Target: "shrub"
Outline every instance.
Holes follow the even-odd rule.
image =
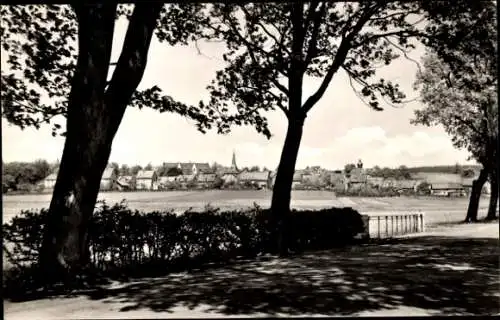
[[[185,267],[204,262],[219,262],[240,257],[250,257],[273,252],[271,239],[273,234],[269,211],[256,206],[247,210],[223,211],[208,205],[202,213],[189,210],[180,215],[170,211],[145,213],[129,209],[123,202],[112,206],[99,203],[91,220],[89,228],[89,241],[92,267],[101,271],[120,270],[138,270],[138,266],[156,265],[160,264],[165,267]],[[299,211],[293,210],[289,224],[291,248],[297,251],[313,249],[324,249],[349,243],[362,229],[363,224],[360,213],[350,208],[332,208],[316,211],[309,210]],[[47,209],[36,211],[23,211],[9,223],[3,224],[4,236],[4,249],[10,254],[9,258],[10,262],[17,265],[35,264],[42,241],[44,219],[47,214]]]

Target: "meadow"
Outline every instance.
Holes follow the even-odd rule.
[[[292,191],[292,208],[301,209],[317,209],[329,207],[351,207],[363,214],[412,212],[419,211],[426,213],[426,222],[428,226],[446,222],[456,222],[464,219],[468,203],[468,198],[441,198],[419,197],[368,198],[358,197],[335,197],[334,193],[327,191]],[[251,206],[255,203],[262,207],[269,207],[272,192],[263,190],[255,191],[244,190],[236,191],[207,190],[209,191],[179,191],[157,192],[106,192],[99,194],[98,200],[104,200],[110,205],[125,199],[129,208],[143,211],[164,210],[172,209],[179,213],[191,208],[195,210],[202,210],[207,204],[224,209],[246,208]],[[46,208],[50,205],[51,194],[44,194],[32,195],[3,195],[3,221],[7,222],[22,210]],[[488,198],[483,196],[480,203],[480,218],[486,214]]]

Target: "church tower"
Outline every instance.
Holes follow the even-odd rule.
[[[359,159],[357,164],[357,168],[362,169],[363,167],[363,163],[361,159]]]
[[[238,171],[237,164],[236,165],[236,160],[235,151],[233,150],[232,160],[231,169]]]

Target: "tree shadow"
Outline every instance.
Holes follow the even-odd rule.
[[[130,281],[119,286],[106,286],[84,293],[91,299],[112,303],[124,303],[123,312],[146,308],[159,312],[170,312],[174,307],[183,306],[191,309],[209,305],[209,311],[227,315],[235,315],[263,313],[270,315],[282,314],[293,315],[315,314],[330,315],[355,315],[362,312],[396,308],[403,306],[425,309],[436,315],[460,315],[495,314],[500,313],[499,300],[499,248],[497,239],[469,239],[429,236],[416,239],[396,239],[339,249],[308,253],[285,259],[266,258],[219,267],[201,269],[159,277]]]

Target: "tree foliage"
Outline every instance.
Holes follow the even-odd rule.
[[[42,124],[51,124],[54,137],[58,133],[64,134],[61,129],[61,118],[67,115],[67,103],[78,54],[78,29],[75,11],[68,5],[9,5],[1,7],[1,37],[2,55],[6,57],[6,64],[2,65],[1,82],[2,116],[11,123],[23,129],[29,127],[39,128]],[[186,44],[193,29],[192,20],[186,18],[195,11],[199,11],[200,4],[192,4],[183,8],[178,4],[165,4],[157,23],[156,34],[159,40],[168,44]],[[149,107],[162,112],[173,112],[196,120],[205,124],[204,128],[209,127],[207,117],[200,113],[197,108],[180,103],[164,93],[158,86],[135,91],[129,105],[140,108]],[[130,18],[132,11],[132,5],[120,4],[116,12],[117,20],[121,17]]]
[[[40,181],[46,177],[51,173],[51,168],[49,163],[45,160],[37,160],[33,162],[12,162],[3,164],[3,174],[2,180],[8,181],[8,185],[15,188],[20,184],[34,184]]]
[[[472,80],[470,72],[463,70],[466,75],[462,75],[458,69],[453,72],[447,63],[441,60],[436,54],[429,52],[424,59],[424,71],[418,74],[416,84],[420,91],[425,108],[416,111],[412,123],[427,125],[442,125],[451,138],[453,143],[456,147],[468,150],[473,158],[483,164],[488,164],[492,159],[496,159],[495,147],[498,142],[498,108],[496,84],[490,80],[491,73],[480,65],[479,58],[473,59],[464,55],[463,63],[469,65],[477,64],[473,86],[469,85]],[[495,60],[495,57],[483,57],[483,59]]]
[[[453,20],[446,24],[439,21],[440,15],[433,16],[437,19],[430,24],[442,38],[440,42],[428,43],[428,50],[423,60],[424,71],[418,73],[415,88],[420,91],[425,108],[416,111],[413,123],[427,125],[443,125],[446,131],[452,138],[453,143],[456,147],[468,150],[472,157],[483,165],[496,158],[496,146],[498,142],[498,107],[496,86],[497,80],[497,31],[496,8],[494,2],[479,2],[471,5],[468,10],[477,13],[473,15],[466,15],[461,19]]]
[[[207,103],[199,103],[209,115],[217,118],[218,131],[224,133],[229,131],[231,125],[252,125],[261,133],[270,138],[271,134],[262,111],[281,109],[288,117],[291,111],[289,104],[294,94],[288,82],[294,73],[322,79],[322,83],[316,92],[300,103],[302,112],[307,113],[322,96],[336,73],[341,69],[347,74],[356,93],[372,108],[381,110],[379,100],[383,99],[392,104],[401,104],[405,96],[396,84],[381,78],[376,78],[376,69],[389,64],[401,54],[415,47],[408,38],[424,35],[419,30],[421,20],[416,15],[424,13],[419,3],[404,2],[392,3],[380,2],[362,3],[346,2],[342,3],[313,1],[300,6],[299,12],[294,12],[294,5],[285,3],[214,4],[210,6],[210,15],[200,23],[206,25],[202,37],[221,40],[227,44],[227,51],[222,55],[228,66],[218,72],[215,79],[209,87],[210,99]],[[301,21],[302,28],[295,38],[292,31],[294,18]]]

